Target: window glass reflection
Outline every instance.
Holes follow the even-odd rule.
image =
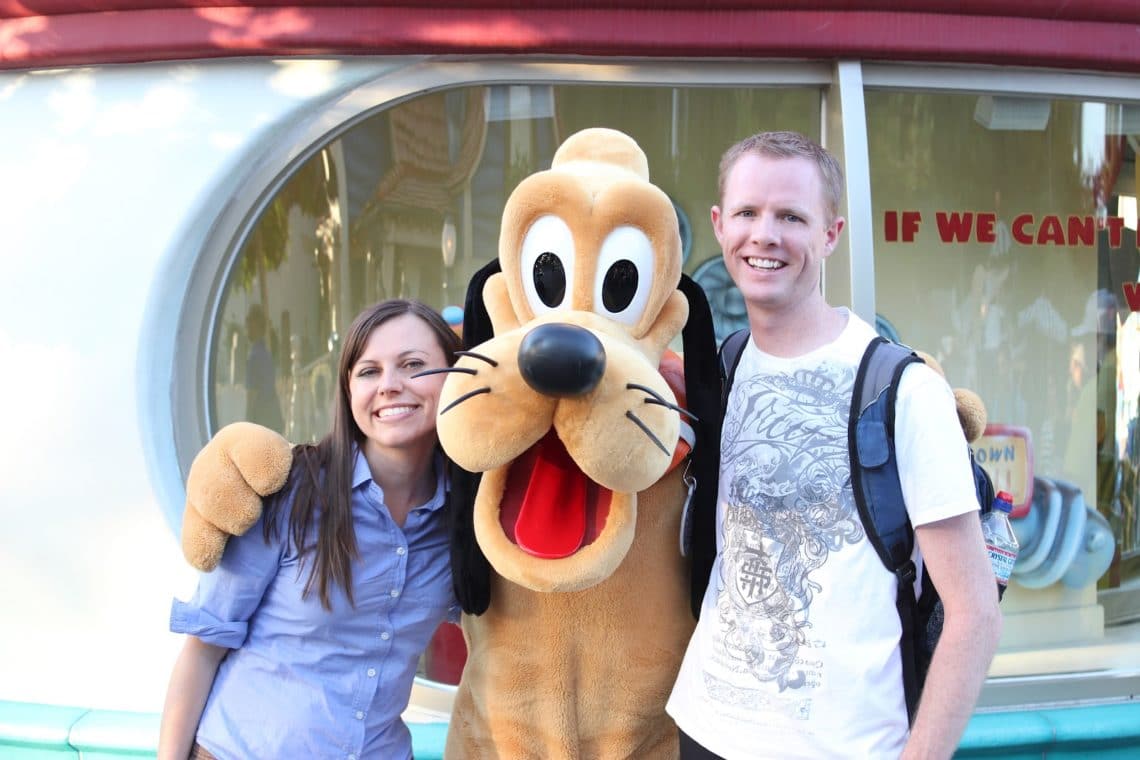
[[[294,441],[311,439],[327,428],[340,332],[360,308],[386,297],[415,297],[441,308],[462,305],[469,276],[497,254],[500,214],[508,193],[527,175],[547,167],[561,139],[582,128],[607,125],[632,135],[647,153],[654,181],[675,201],[684,237],[685,267],[708,291],[721,337],[743,323],[743,305],[725,274],[707,214],[714,201],[719,154],[735,140],[764,128],[793,128],[818,137],[820,97],[818,89],[748,89],[573,86],[477,86],[422,96],[372,115],[315,154],[292,175],[258,220],[242,246],[226,289],[215,335],[211,405],[214,426],[245,418],[276,428]]]
[[[1015,526],[1023,546],[1005,602],[1004,650],[1106,642],[1119,636],[1111,630],[1140,616],[1140,593],[1126,590],[1140,575],[1137,540],[1135,423],[1140,382],[1134,287],[1140,273],[1134,223],[1119,212],[1136,194],[1135,146],[1140,124],[1137,106],[981,95],[869,92],[866,99],[874,212],[876,301],[880,320],[904,342],[933,354],[942,364],[952,385],[975,389],[988,405],[990,426],[974,451],[1001,487],[1015,493]],[[1112,665],[1108,648],[1100,662],[1066,661],[1069,670]],[[1041,658],[1009,666],[1012,671],[1056,668]],[[1140,640],[1140,632],[1120,632]]]

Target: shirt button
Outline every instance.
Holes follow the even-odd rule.
[[[357,711],[355,715],[356,719],[359,720],[363,720],[365,716],[364,712],[360,711]]]
[[[390,636],[389,632],[385,631],[380,634],[381,639],[387,641],[390,637]]]
[[[396,554],[400,556],[402,556],[406,553],[406,549],[402,546],[396,548]]]
[[[376,676],[377,672],[375,668],[368,668],[366,672],[367,672],[367,676],[371,678]]]
[[[400,593],[398,589],[393,589],[390,591],[390,595],[393,599],[394,598],[398,597]]]

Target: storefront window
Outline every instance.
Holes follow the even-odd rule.
[[[1137,537],[1138,395],[1140,391],[1140,333],[1138,325],[1140,262],[1135,236],[1136,148],[1140,125],[1140,106],[1043,98],[877,91],[866,94],[875,248],[875,294],[880,330],[936,357],[952,385],[977,390],[989,409],[989,428],[973,450],[999,486],[1015,494],[1015,527],[1023,548],[1004,602],[1005,624],[996,675],[1088,670],[1120,666],[1140,639],[1140,629],[1127,623],[1140,618],[1140,542]],[[1047,655],[1065,647],[1080,653],[1070,658]]]
[[[318,151],[293,173],[253,226],[232,267],[212,334],[210,417],[212,429],[245,418],[276,429],[295,442],[315,439],[328,431],[340,338],[358,310],[387,297],[413,297],[440,309],[461,306],[470,275],[496,255],[500,218],[507,195],[522,178],[549,165],[555,149],[566,136],[585,127],[608,126],[633,135],[647,154],[652,180],[675,201],[684,240],[685,267],[708,291],[721,337],[744,322],[744,308],[724,269],[707,214],[715,199],[719,156],[731,143],[760,129],[791,128],[819,137],[821,94],[819,88],[680,88],[633,86],[546,85],[540,86],[477,86],[425,95],[373,114]],[[458,680],[463,641],[454,630],[443,629],[424,661],[427,676],[452,683]]]
[[[710,293],[721,334],[743,323],[743,304],[729,285],[708,220],[720,154],[732,142],[762,128],[795,128],[818,136],[820,92],[811,88],[716,89],[645,87],[549,86],[494,86],[430,94],[377,113],[319,151],[295,172],[258,220],[241,249],[226,287],[213,340],[211,418],[215,427],[246,418],[277,429],[294,441],[315,439],[328,429],[339,337],[358,310],[379,299],[398,296],[418,298],[441,309],[462,304],[469,276],[497,254],[500,213],[508,193],[523,177],[547,167],[561,139],[586,126],[610,126],[634,136],[648,155],[652,179],[675,200],[685,240],[686,268]]]

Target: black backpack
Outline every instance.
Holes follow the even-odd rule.
[[[904,369],[910,364],[923,361],[910,348],[879,337],[871,341],[860,362],[853,389],[848,435],[852,490],[864,530],[884,565],[898,579],[896,605],[901,624],[900,651],[908,716],[913,721],[928,668],[943,625],[943,611],[938,592],[928,577],[924,579],[922,596],[916,600],[915,587],[917,569],[913,561],[914,534],[903,499],[894,446],[894,412],[898,386]],[[722,409],[726,408],[734,375],[750,333],[745,329],[732,333],[721,345],[719,360],[722,376]],[[982,516],[992,509],[995,494],[990,477],[967,450],[974,477],[976,493]]]

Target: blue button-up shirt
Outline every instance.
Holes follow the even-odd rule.
[[[209,643],[232,649],[221,663],[198,728],[197,740],[218,758],[339,758],[343,760],[411,758],[411,734],[400,718],[408,700],[419,657],[440,621],[459,616],[451,585],[445,512],[445,486],[442,463],[435,493],[427,503],[411,511],[402,529],[393,521],[360,451],[355,456],[351,505],[360,557],[353,565],[354,608],[338,586],[331,595],[332,611],[324,610],[316,589],[302,600],[312,555],[301,561],[288,536],[288,508],[281,512],[275,536],[266,544],[261,522],[229,543],[217,570],[201,576],[196,594],[190,602],[173,601],[170,630],[193,635]]]

